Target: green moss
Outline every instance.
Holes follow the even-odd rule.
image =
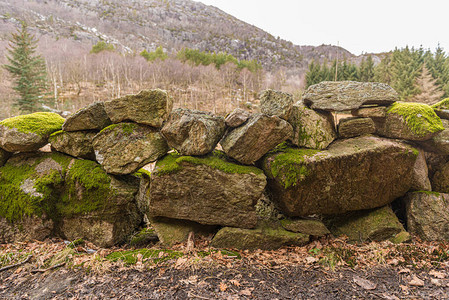
[[[182,163],[188,163],[198,165],[206,165],[210,167],[227,173],[248,174],[248,173],[261,174],[264,172],[256,167],[240,165],[227,161],[225,154],[221,151],[215,151],[210,154],[201,157],[185,156],[181,156],[174,153],[170,153],[156,163],[155,173],[158,176],[175,173],[182,169]]]
[[[419,136],[424,136],[430,133],[436,133],[444,130],[444,128],[441,119],[439,118],[431,107],[425,104],[417,103],[413,103],[395,102],[389,109],[386,113],[393,114],[397,114],[401,116],[405,119],[407,125],[413,133]]]
[[[49,136],[51,137],[56,136],[63,133],[65,131],[61,130],[57,130],[59,131],[54,132]]]
[[[449,108],[449,98],[446,98],[441,101],[437,103],[432,105],[431,107],[434,109],[441,110],[448,110]]]
[[[427,195],[433,195],[439,197],[440,197],[440,193],[439,192],[429,191],[416,191],[412,193],[423,193]]]
[[[113,124],[101,130],[100,133],[102,133],[106,131],[110,131],[118,127],[120,127],[123,133],[128,136],[132,134],[137,127],[138,125],[135,123],[119,123],[117,124]]]
[[[67,245],[67,247],[73,249],[78,246],[86,244],[85,243],[85,241],[81,238],[79,239],[77,239],[71,242]]]
[[[144,228],[139,232],[132,237],[130,241],[130,245],[133,246],[137,246],[144,245],[148,244],[157,240],[157,236],[154,229],[150,228]]]
[[[142,254],[142,262],[149,262],[156,263],[178,258],[183,256],[183,253],[176,251],[170,250],[148,249],[144,248],[143,249],[120,251],[110,253],[106,258],[107,259],[114,262],[121,260],[126,264],[131,265],[137,263],[137,258],[138,254]]]
[[[136,172],[135,171],[134,175],[140,178],[145,177],[149,179],[150,177],[151,179],[151,172],[145,169],[142,168],[140,169]]]
[[[113,192],[110,187],[111,179],[98,163],[88,160],[75,160],[75,161],[66,174],[65,186],[66,190],[61,199],[57,204],[58,213],[64,216],[70,216],[76,214],[94,211],[103,208],[107,205],[107,200],[111,192]],[[81,185],[83,196],[81,198],[78,194]]]
[[[305,157],[311,157],[320,152],[319,150],[298,148],[290,148],[288,147],[280,151],[280,153],[276,155],[270,166],[271,175],[275,178],[282,175],[282,181],[286,189],[297,184],[301,180],[309,175],[309,171],[305,165],[303,164]]]
[[[32,163],[14,164],[7,164],[0,168],[0,216],[12,222],[20,220],[25,216],[41,216],[44,212],[49,216],[53,216],[55,204],[58,200],[59,192],[58,190],[62,188],[64,181],[63,175],[71,159],[60,154],[54,153],[36,157]],[[34,168],[46,159],[52,159],[60,164],[62,170],[50,170],[42,174],[38,174]],[[31,192],[25,193],[21,187],[25,182],[29,183],[28,189],[35,189]]]
[[[19,132],[28,133],[34,133],[40,136],[48,135],[52,133],[61,129],[65,119],[58,115],[58,114],[46,112],[39,112],[30,114],[27,115],[23,115],[6,119],[0,122],[0,125],[10,128],[16,128]]]

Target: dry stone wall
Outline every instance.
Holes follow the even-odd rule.
[[[309,88],[302,99],[295,104],[290,94],[272,90],[263,91],[260,97],[261,112],[252,114],[238,108],[224,118],[210,113],[184,109],[173,110],[171,97],[163,90],[146,90],[138,94],[88,105],[65,120],[54,113],[37,113],[0,121],[0,243],[57,236],[69,239],[83,238],[104,247],[129,241],[130,236],[141,226],[153,226],[161,244],[170,245],[185,241],[191,232],[210,236],[212,247],[248,249],[272,249],[287,245],[305,245],[312,237],[325,235],[346,236],[353,242],[389,240],[396,243],[409,241],[414,235],[427,240],[446,240],[449,226],[449,209],[446,200],[449,196],[449,142],[446,136],[449,131],[449,121],[439,119],[446,118],[449,100],[444,100],[432,107],[423,104],[397,102],[397,94],[390,86],[378,83],[340,82],[323,82]],[[334,112],[353,115],[335,124]],[[49,142],[52,152],[36,150]]]

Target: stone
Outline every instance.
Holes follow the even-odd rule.
[[[137,123],[151,126],[156,128],[160,128],[168,117],[173,107],[173,102],[172,98],[168,96],[167,92],[159,89],[154,89],[152,90],[144,90],[135,95],[129,95],[116,99],[104,102],[105,110],[108,116],[113,123],[117,123],[127,121],[133,121]]]
[[[441,120],[435,113],[431,107],[425,104],[420,103],[402,102],[397,102],[388,108],[386,120],[377,121],[375,120],[377,131],[379,135],[391,138],[396,138],[414,141],[425,141],[430,139],[438,133],[444,130],[444,128]]]
[[[152,162],[165,155],[169,149],[165,140],[161,134],[155,129],[151,127],[134,123],[120,123],[108,126],[95,136],[93,140],[93,147],[95,152],[96,160],[102,165],[106,172],[117,175],[131,174],[150,162]]]
[[[97,130],[101,130],[106,127],[112,124],[112,123],[105,110],[104,102],[94,102],[88,106],[81,109],[67,118],[62,127],[63,131],[74,131]]]
[[[435,104],[431,105],[435,112],[440,118],[445,119],[449,119],[449,98],[447,98]]]
[[[293,131],[293,135],[290,140],[295,146],[317,149],[324,149],[337,138],[333,117],[331,113],[322,111],[320,112],[307,108],[302,102],[298,102],[293,105],[289,120],[287,121],[292,125]]]
[[[237,108],[227,115],[225,119],[225,123],[227,126],[232,128],[237,127],[241,125],[247,121],[250,116],[250,113],[240,108]]]
[[[446,164],[449,160],[449,156],[448,155],[444,155],[438,154],[431,152],[425,152],[426,163],[428,168],[428,177],[431,178],[433,177],[436,171],[440,170],[442,166]]]
[[[6,151],[1,148],[0,149],[0,167],[3,166],[12,154],[12,153]]]
[[[50,236],[54,229],[55,221],[57,214],[53,208],[55,203],[59,198],[64,185],[64,171],[73,159],[64,155],[55,153],[42,153],[34,152],[32,153],[21,153],[13,155],[4,166],[0,167],[0,243],[29,240],[31,239],[42,240]]]
[[[350,113],[354,116],[366,118],[385,118],[387,114],[387,107],[383,106],[376,106],[372,107],[362,107],[358,109],[350,111],[352,112]]]
[[[225,227],[218,231],[211,243],[211,246],[217,248],[231,248],[245,250],[254,250],[258,249],[265,250],[274,250],[284,246],[302,246],[308,243],[310,238],[309,236],[301,233],[296,233],[288,231],[281,227],[273,228],[263,225],[255,229],[248,229]]]
[[[373,82],[336,81],[324,81],[309,87],[304,94],[303,99],[304,103],[314,109],[318,109],[328,111],[344,111],[355,110],[366,104],[389,105],[398,100],[398,95],[395,90],[386,84]]]
[[[139,179],[131,176],[118,177],[107,174],[98,163],[87,160],[75,160],[68,168],[65,178],[65,186],[60,198],[56,203],[56,210],[61,219],[59,230],[65,239],[74,240],[81,238],[89,241],[100,247],[109,247],[127,241],[137,227],[142,221],[142,216],[138,210],[135,199],[139,186]]]
[[[411,193],[408,193],[403,199],[406,205],[407,227],[408,230],[411,234],[419,236],[423,240],[432,241],[449,240],[449,212],[447,204],[449,200],[449,195],[435,192],[415,192]]]
[[[55,113],[41,112],[23,115],[7,119],[0,121],[0,147],[9,152],[29,152],[37,150],[48,143],[48,137],[54,132],[61,130],[62,125],[64,122],[64,118]]]
[[[266,155],[262,160],[261,165],[268,179],[268,186],[273,200],[280,208],[282,212],[289,216],[306,216],[316,214],[340,214],[350,211],[368,209],[384,206],[406,193],[412,185],[412,174],[418,151],[410,146],[396,141],[372,136],[364,136],[350,139],[339,140],[331,144],[327,150],[298,149],[286,147],[278,149]]]
[[[367,134],[372,134],[376,132],[376,128],[374,122],[371,118],[350,117],[346,118],[340,120],[338,127],[338,133],[339,137],[344,138],[349,138]]]
[[[262,114],[253,114],[250,118],[244,125],[233,129],[224,136],[220,143],[224,151],[227,155],[243,164],[253,164],[269,151],[279,144],[291,137],[293,132],[292,127],[288,122],[276,116],[269,116]]]
[[[269,89],[261,92],[259,99],[260,99],[260,108],[262,113],[271,116],[277,116],[284,120],[288,120],[290,116],[291,110],[294,103],[293,98],[291,94],[279,91]]]
[[[423,150],[419,150],[419,153],[417,159],[413,168],[413,172],[412,185],[410,189],[412,191],[431,191],[432,189],[431,183],[428,174],[428,169],[426,160],[425,153]]]
[[[73,131],[75,132],[63,131],[62,130],[54,133],[49,137],[49,141],[53,150],[70,155],[75,157],[87,159],[95,160],[95,155],[94,150],[92,144],[93,139],[97,132],[87,131]]]
[[[247,228],[254,228],[257,223],[256,205],[259,199],[264,196],[264,191],[266,184],[266,178],[262,171],[256,167],[239,165],[227,161],[222,152],[217,151],[204,157],[181,156],[171,153],[157,162],[156,166],[151,175],[148,204],[149,209],[148,215],[154,217],[164,217],[192,221],[207,225],[233,226]]]
[[[449,193],[449,162],[446,163],[436,170],[431,179],[432,190],[438,192],[445,193]]]
[[[430,139],[420,143],[420,144],[426,151],[444,155],[449,155],[449,120],[442,119],[442,123],[444,128],[444,130],[438,133]]]
[[[222,137],[226,127],[224,119],[225,118],[216,116],[210,113],[187,109],[183,109],[179,108],[172,111],[168,120],[162,129],[161,132],[166,139],[169,146],[175,149],[182,155],[204,155],[214,150],[217,144]]]
[[[330,232],[321,220],[315,219],[284,219],[280,221],[282,226],[285,230],[294,232],[301,233],[313,236],[320,236],[318,237],[324,236],[331,233]]]
[[[187,241],[188,237],[191,232],[195,234],[195,236],[200,235],[208,235],[212,233],[216,230],[216,226],[204,225],[190,221],[165,218],[150,218],[150,224],[154,229],[162,245],[170,247],[178,243],[182,243]]]
[[[150,228],[144,228],[135,234],[130,238],[129,245],[135,247],[140,247],[145,246],[151,244],[153,244],[159,240],[157,235],[154,229]]]
[[[340,215],[329,217],[325,222],[334,236],[347,235],[349,242],[359,242],[361,243],[369,241],[382,241],[396,238],[397,235],[405,230],[394,213],[390,206],[386,206],[370,210],[352,212]]]

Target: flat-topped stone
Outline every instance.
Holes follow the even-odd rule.
[[[375,122],[370,118],[354,117],[350,117],[346,118],[340,120],[338,127],[338,135],[342,138],[349,138],[358,136],[366,134],[372,134],[376,132]]]
[[[372,107],[362,107],[358,109],[350,111],[353,116],[363,117],[378,118],[385,118],[387,113],[387,107],[383,106],[374,106]]]
[[[396,91],[388,85],[383,83],[369,82],[341,81],[326,81],[310,86],[306,91],[303,97],[304,103],[314,109],[330,111],[346,111],[358,109],[360,107],[365,104],[378,104],[387,106],[398,100],[398,95]]]

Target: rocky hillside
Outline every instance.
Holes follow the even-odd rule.
[[[262,30],[246,23],[212,6],[189,0],[55,0],[0,0],[0,46],[19,23],[17,19],[25,19],[39,36],[49,37],[54,42],[62,38],[77,41],[84,45],[90,46],[101,40],[114,44],[121,52],[139,52],[145,49],[152,50],[161,45],[169,52],[185,47],[208,51],[226,51],[241,59],[257,59],[268,70],[284,66],[291,70],[304,70],[311,59],[334,59],[338,53],[339,57],[354,57],[351,53],[340,47],[323,45],[317,47],[295,45],[288,41],[277,38]]]

